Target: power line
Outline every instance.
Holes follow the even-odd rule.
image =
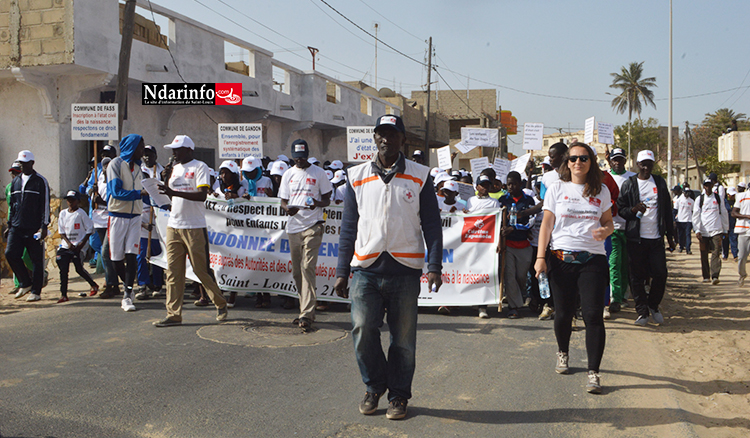
[[[364,1],[363,0],[359,0],[359,1],[378,15],[404,32],[413,37],[421,42],[424,42],[424,38],[421,38],[413,34],[407,30],[397,24],[391,20],[386,16],[380,13],[380,12],[369,5]]]

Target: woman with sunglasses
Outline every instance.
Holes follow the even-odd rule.
[[[563,164],[559,168],[560,180],[552,185],[545,194],[544,215],[541,226],[535,268],[538,276],[544,272],[548,275],[551,292],[555,303],[555,317],[554,326],[558,347],[556,373],[569,374],[569,348],[571,333],[571,323],[576,311],[578,295],[586,328],[586,346],[588,358],[588,382],[585,389],[590,393],[601,394],[599,370],[605,344],[605,331],[603,317],[604,301],[609,281],[609,268],[605,250],[604,241],[614,230],[611,212],[610,192],[603,183],[603,175],[596,162],[596,154],[587,144],[573,143],[565,155]],[[546,249],[549,243],[551,250],[548,257]]]

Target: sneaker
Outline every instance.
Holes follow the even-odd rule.
[[[718,285],[720,282],[719,278],[716,278],[712,279],[711,283],[713,284],[711,285]]]
[[[601,394],[602,388],[600,381],[600,374],[592,370],[588,370],[588,382],[586,388],[587,392],[593,394]]]
[[[510,319],[516,319],[520,318],[520,316],[517,309],[510,309],[507,317]]]
[[[95,285],[90,289],[89,296],[96,296],[99,291],[99,286],[97,285]]]
[[[648,317],[643,315],[639,315],[637,319],[634,322],[634,324],[639,326],[644,327],[646,326],[648,321]]]
[[[394,399],[389,401],[389,405],[386,414],[386,418],[392,420],[397,420],[402,419],[406,416],[407,412],[407,406],[408,402],[405,398],[399,397],[395,397]]]
[[[31,293],[26,300],[28,302],[38,301],[42,299],[41,298],[39,294]]]
[[[378,394],[370,392],[366,392],[365,396],[363,400],[359,405],[359,412],[364,415],[370,415],[376,412],[378,406],[379,400],[382,394]]]
[[[227,319],[228,313],[228,306],[225,306],[225,307],[217,309],[217,313],[216,320],[219,321],[224,321]]]
[[[124,311],[128,312],[137,310],[136,309],[136,308],[133,304],[131,299],[129,298],[124,298],[121,303],[121,307]]]
[[[692,255],[692,251],[688,250],[686,252],[687,255]]]
[[[15,295],[15,299],[19,299],[21,298],[31,291],[32,287],[33,286],[29,286],[27,287],[23,287],[18,290]]]
[[[306,317],[300,317],[298,320],[298,326],[304,331],[308,331],[312,329],[312,320]]]
[[[569,357],[568,353],[561,352],[557,352],[557,363],[555,367],[555,372],[559,374],[569,374]]]
[[[146,286],[142,286],[139,290],[135,295],[136,300],[147,300],[149,297],[148,290]]]
[[[607,320],[611,318],[610,306],[605,306],[603,312],[603,319]]]
[[[547,304],[545,304],[541,313],[538,319],[541,320],[550,320],[554,318],[554,309]]]
[[[610,314],[619,312],[621,309],[621,304],[618,302],[612,302],[609,307],[609,310]]]
[[[235,303],[233,302],[227,302],[227,307],[229,308],[233,308],[235,307]]]
[[[210,304],[209,301],[203,298],[196,300],[194,303],[195,306],[204,307],[209,305]]]
[[[182,322],[168,318],[158,321],[154,322],[153,325],[157,327],[163,327],[178,326],[182,324]]]
[[[741,276],[738,281],[738,286],[743,288],[746,277],[745,276]]]
[[[711,281],[711,279],[705,278],[701,281],[704,283],[710,283]]]
[[[68,302],[69,300],[70,299],[66,296],[62,296],[57,302],[58,304]]]
[[[649,308],[650,313],[650,317],[653,322],[660,325],[664,323],[664,318],[661,312],[657,309],[653,309]]]
[[[85,292],[81,292],[77,295],[80,297],[86,297],[89,295]]]
[[[110,285],[106,285],[104,290],[99,296],[100,299],[109,299],[114,297],[115,295],[114,291],[115,287]]]
[[[438,306],[437,312],[444,315],[450,315],[451,311],[450,310],[447,306],[440,306],[439,308]]]
[[[485,306],[479,306],[478,315],[478,317],[482,319],[486,319],[490,317],[489,316],[487,312],[487,307]]]

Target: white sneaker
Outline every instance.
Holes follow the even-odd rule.
[[[605,306],[603,312],[603,319],[607,320],[611,318],[611,314],[609,308],[609,306]]]
[[[489,318],[489,317],[486,306],[480,306],[479,308],[478,317],[482,319],[486,319]]]
[[[745,282],[746,277],[745,276],[741,276],[738,281],[738,285],[739,287],[743,287]]]
[[[720,282],[719,278],[715,278],[711,281],[712,285],[718,285]]]
[[[538,319],[541,320],[550,320],[554,318],[554,309],[552,308],[547,304],[545,304],[541,313]]]
[[[587,392],[593,394],[601,394],[602,388],[600,381],[600,374],[592,370],[588,370],[588,381],[586,387]]]
[[[31,293],[26,300],[28,302],[38,301],[42,299],[41,298],[40,295],[32,293]]]
[[[651,309],[649,307],[650,317],[651,319],[654,323],[659,324],[663,324],[664,320],[664,318],[662,314],[659,310]]]
[[[122,300],[121,308],[125,311],[127,312],[132,311],[136,311],[136,307],[133,304],[131,299],[130,298],[126,298]]]
[[[32,287],[33,286],[27,286],[29,287],[24,287],[19,289],[15,295],[15,299],[18,299],[22,297],[31,291]]]
[[[557,363],[555,368],[555,372],[559,374],[569,374],[569,358],[568,353],[557,352]]]

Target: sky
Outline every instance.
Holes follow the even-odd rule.
[[[593,0],[477,0],[461,2],[443,0],[387,2],[368,0],[291,0],[267,1],[243,0],[156,0],[158,4],[273,52],[276,59],[305,71],[313,68],[307,45],[319,49],[316,70],[343,81],[362,80],[375,86],[375,40],[354,24],[373,34],[378,23],[377,88],[387,86],[409,98],[412,90],[421,90],[426,84],[426,67],[415,61],[426,63],[427,39],[432,36],[438,75],[433,72],[433,89],[497,88],[498,104],[505,110],[511,110],[521,126],[527,122],[545,123],[545,134],[582,130],[585,119],[594,116],[598,122],[626,124],[628,114],[618,114],[611,108],[611,74],[632,62],[644,62],[644,77],[654,76],[658,87],[654,89],[656,108],[648,107],[641,113],[643,118],[655,117],[663,126],[668,124],[669,58],[669,0],[631,0],[624,2]],[[708,2],[673,0],[673,124],[683,129],[685,121],[695,124],[719,108],[727,108],[750,115],[750,58],[747,47],[750,1],[715,0]],[[522,135],[509,136],[509,150],[516,152],[521,149]]]

